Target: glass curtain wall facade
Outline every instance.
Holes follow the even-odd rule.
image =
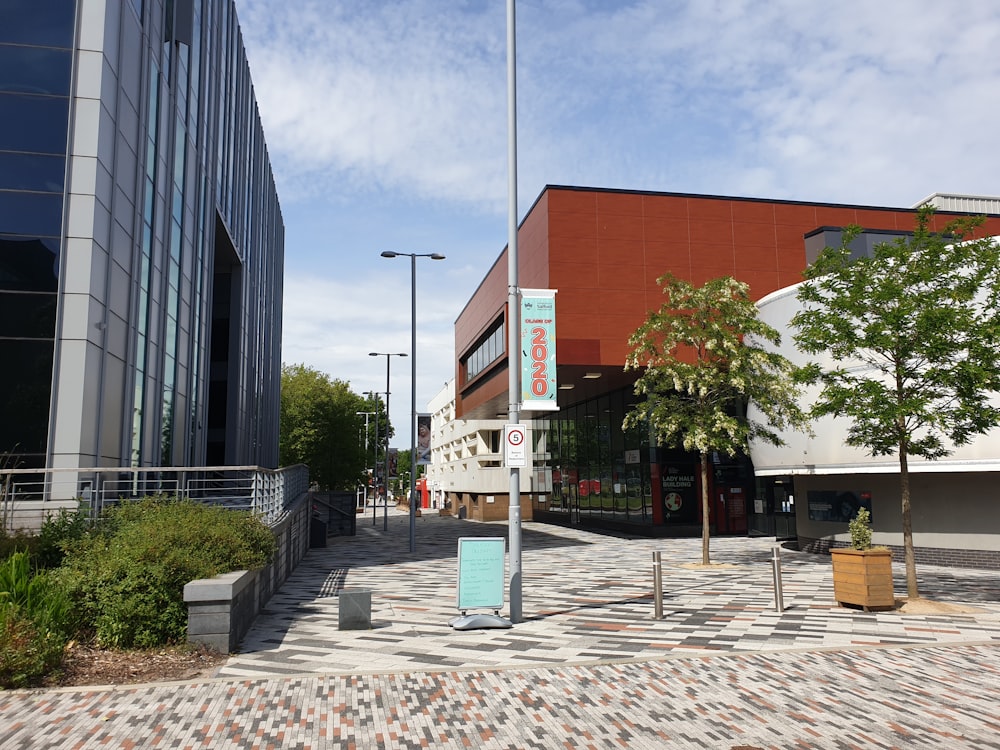
[[[550,493],[533,493],[533,517],[539,520],[564,520],[574,523],[585,521],[653,525],[653,498],[650,467],[650,447],[648,429],[621,430],[625,415],[636,400],[629,387],[562,409],[554,418],[534,421],[535,445],[546,450],[535,452],[535,467],[543,466],[547,475],[538,485],[551,488]]]
[[[560,410],[553,418],[533,421],[535,471],[532,510],[534,520],[617,528],[644,527],[643,532],[684,536],[699,533],[702,515],[701,498],[700,460],[697,454],[651,443],[648,425],[623,430],[623,419],[637,401],[631,387],[611,392]],[[747,520],[754,509],[748,505],[754,496],[753,469],[747,456],[731,457],[712,452],[709,457],[709,511],[714,534],[744,534],[748,532]]]
[[[0,362],[0,458],[10,466],[39,467],[230,465],[276,466],[280,373],[281,305],[284,228],[233,0],[48,0],[8,0],[0,30],[0,226]]]
[[[45,462],[53,363],[60,259],[75,25],[75,3],[71,0],[54,1],[44,4],[14,2],[13,13],[6,7],[0,29],[0,152],[0,363],[0,465],[42,466]]]

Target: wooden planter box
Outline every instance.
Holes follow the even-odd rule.
[[[835,548],[830,550],[833,565],[834,587],[835,598],[839,604],[858,606],[867,611],[887,609],[893,609],[895,605],[891,564],[892,554],[890,549],[877,549],[859,550],[848,548]]]

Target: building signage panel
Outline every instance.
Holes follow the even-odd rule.
[[[555,290],[522,289],[520,309],[521,375],[521,408],[526,411],[558,410],[556,370],[556,341]]]

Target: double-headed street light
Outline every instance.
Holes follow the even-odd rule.
[[[411,553],[415,552],[416,477],[417,471],[417,434],[416,367],[416,258],[425,257],[434,260],[444,260],[445,256],[438,253],[407,253],[391,251],[382,251],[381,256],[386,258],[407,257],[411,258],[411,464],[409,518],[409,549]]]
[[[407,353],[397,353],[369,352],[370,357],[385,356],[387,369],[386,380],[386,418],[387,424],[385,438],[385,495],[383,519],[383,530],[387,531],[388,525],[389,471],[389,406],[390,384],[390,361],[392,356],[406,357]]]

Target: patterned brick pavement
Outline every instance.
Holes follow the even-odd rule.
[[[195,683],[0,693],[0,748],[290,747],[319,748],[1000,748],[1000,576],[995,572],[920,566],[922,592],[926,597],[976,606],[970,615],[911,615],[844,610],[834,605],[828,558],[782,551],[785,611],[775,611],[770,561],[774,540],[712,539],[712,568],[692,566],[700,557],[700,540],[625,539],[526,523],[524,529],[524,622],[509,630],[453,631],[447,624],[454,610],[457,536],[504,536],[506,524],[481,524],[431,516],[417,519],[417,554],[408,554],[407,518],[392,515],[388,533],[359,519],[359,535],[311,552],[216,678]],[[337,595],[344,587],[371,589],[374,621],[371,631],[338,631]],[[653,620],[652,550],[664,556],[664,620]]]

